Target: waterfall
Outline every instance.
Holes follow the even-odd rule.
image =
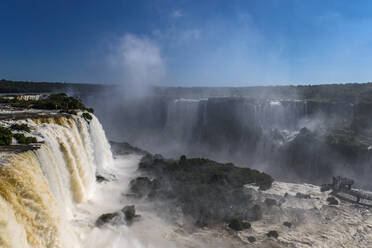
[[[74,216],[75,209],[77,205],[88,201],[93,196],[96,186],[96,173],[103,171],[113,162],[109,144],[99,121],[92,115],[93,119],[89,121],[79,116],[58,116],[45,118],[29,119],[17,121],[19,123],[26,123],[31,129],[30,135],[36,137],[41,144],[39,148],[17,153],[2,153],[0,164],[0,247],[7,247],[11,248],[26,247],[68,248],[81,247],[79,239],[73,231],[70,221]],[[6,126],[14,123],[14,121],[2,121],[2,125]]]
[[[168,107],[167,119],[164,132],[169,136],[173,138],[178,141],[188,142],[192,137],[194,129],[198,121],[198,113],[201,100],[195,99],[177,99],[170,103]]]

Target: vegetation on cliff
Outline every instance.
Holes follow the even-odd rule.
[[[13,134],[12,133],[9,129],[4,127],[0,127],[0,145],[10,145],[12,141]]]
[[[59,93],[57,94],[52,94],[44,98],[37,100],[19,100],[16,98],[11,99],[2,97],[0,99],[0,103],[4,103],[9,104],[13,107],[20,108],[31,108],[35,109],[56,110],[61,110],[67,113],[76,114],[75,110],[80,110],[87,111],[93,113],[93,109],[86,107],[78,98],[71,97],[64,93]]]
[[[17,131],[21,131],[30,132],[30,129],[28,125],[26,124],[12,124],[10,127],[11,130]]]
[[[193,217],[197,226],[203,226],[223,221],[228,222],[234,219],[239,219],[239,221],[250,221],[260,219],[262,215],[262,211],[261,206],[256,204],[252,201],[251,196],[243,187],[247,184],[254,184],[263,190],[270,188],[274,179],[269,175],[249,168],[240,168],[235,166],[231,163],[223,164],[211,160],[200,158],[193,158],[189,159],[182,155],[179,160],[166,159],[159,155],[146,154],[140,162],[139,169],[154,179],[147,177],[140,177],[131,181],[130,186],[133,193],[139,197],[145,197],[152,200],[169,201],[174,203],[182,209],[183,214]]]
[[[17,133],[13,135],[15,139],[16,139],[19,144],[23,144],[27,145],[31,143],[37,143],[37,139],[34,137],[27,137],[23,134],[19,133]]]
[[[11,130],[24,131],[29,130],[26,132],[30,131],[29,127],[25,124],[17,125],[19,124],[13,124],[8,128],[4,127],[0,127],[0,145],[11,145],[13,136],[16,139],[19,144],[25,144],[36,143],[37,139],[34,137],[27,136],[27,138],[24,134],[20,133],[17,133],[13,134]]]

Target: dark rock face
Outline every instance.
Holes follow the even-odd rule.
[[[242,187],[247,184],[254,184],[258,186],[263,190],[270,188],[273,180],[269,175],[247,168],[242,168],[236,167],[232,164],[222,164],[211,160],[198,158],[188,159],[183,155],[178,161],[166,159],[159,155],[147,155],[143,157],[138,169],[156,179],[151,179],[148,177],[140,177],[132,180],[130,184],[131,191],[137,195],[152,200],[167,201],[181,208],[184,215],[190,216],[194,219],[198,226],[203,226],[223,221],[227,222],[234,218],[241,220],[256,220],[261,218],[263,211],[260,205],[255,204],[252,200],[250,194]]]
[[[98,227],[100,227],[104,225],[105,224],[109,223],[113,225],[115,225],[124,224],[123,220],[123,216],[122,216],[121,212],[116,212],[112,213],[102,214],[97,220],[95,224]]]
[[[279,236],[278,232],[274,230],[270,231],[265,235],[268,237],[278,238]]]
[[[146,177],[138,177],[130,182],[130,187],[131,191],[139,197],[142,197],[149,194],[151,191],[152,195],[159,187],[159,183],[157,179],[155,179],[151,180],[150,178]]]
[[[267,198],[266,198],[264,202],[268,207],[271,207],[277,204],[277,201],[275,199]]]
[[[137,215],[136,214],[135,205],[128,205],[130,206],[125,206],[122,210],[112,213],[102,214],[96,221],[95,226],[100,227],[106,224],[117,225],[121,225],[125,224],[129,225],[137,218],[141,216]]]
[[[231,220],[228,226],[228,227],[236,231],[240,231],[242,230],[251,228],[251,224],[249,222],[238,220],[240,219],[235,218],[231,219]]]
[[[303,199],[311,199],[311,196],[309,194],[297,193],[296,194],[296,198]]]
[[[337,199],[333,197],[328,197],[327,200],[329,205],[338,205],[339,203]]]
[[[126,142],[118,142],[110,141],[111,148],[114,154],[119,155],[124,155],[133,154],[144,155],[149,154],[149,153],[145,151]]]
[[[256,242],[256,238],[254,236],[250,236],[247,238],[250,243],[252,243]]]
[[[285,221],[287,222],[283,222],[283,225],[289,228],[293,227],[292,226],[292,223]]]
[[[127,221],[131,222],[136,217],[138,217],[138,215],[136,215],[136,213],[135,206],[133,205],[128,205],[130,206],[126,206],[120,211],[124,213],[125,219]]]
[[[99,183],[104,182],[108,182],[109,180],[103,176],[99,175],[96,175],[96,181]]]

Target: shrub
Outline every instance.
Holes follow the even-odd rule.
[[[33,101],[28,101],[20,100],[18,101],[17,101],[11,104],[12,107],[21,108],[27,108],[31,107],[31,105],[35,102]]]
[[[73,115],[77,115],[77,112],[74,110],[70,110],[66,113]]]
[[[23,134],[17,133],[18,134],[14,134],[15,139],[16,139],[19,144],[25,144],[36,143],[37,141],[38,140],[34,137],[27,137]]]
[[[87,111],[93,114],[94,113],[94,109],[92,108],[86,108],[86,112]]]
[[[78,109],[85,110],[86,108],[82,102],[77,99],[76,98],[67,96],[65,93],[61,93],[57,94],[52,94],[47,97],[47,98],[36,101],[34,103],[32,107],[38,109],[51,109],[49,110],[56,109],[66,109],[64,110],[73,109]]]
[[[0,127],[0,145],[10,145],[12,141],[12,137],[13,135],[9,129],[4,127]]]
[[[83,118],[87,121],[93,120],[92,119],[92,118],[91,114],[90,114],[86,112],[85,111],[82,115]]]
[[[30,129],[27,124],[12,124],[10,127],[11,130],[20,131],[30,132]]]

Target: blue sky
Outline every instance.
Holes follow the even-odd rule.
[[[155,84],[177,86],[234,86],[363,82],[372,81],[372,1],[328,0],[222,0],[211,1],[171,0],[136,1],[114,0],[107,1],[81,0],[1,0],[0,8],[0,78],[35,81],[57,81],[90,83],[121,83],[130,81],[139,84]]]

